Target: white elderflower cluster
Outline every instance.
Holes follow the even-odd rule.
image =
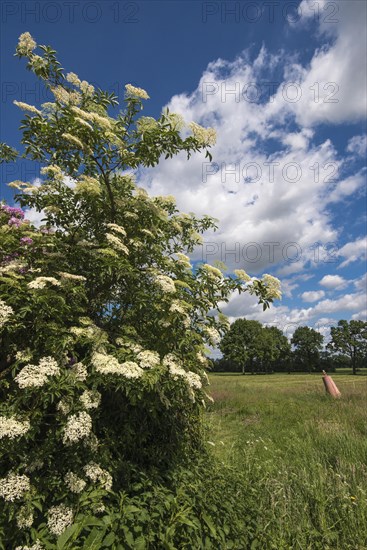
[[[200,363],[204,366],[207,366],[208,362],[207,358],[206,357],[202,352],[198,352],[197,355],[196,355],[199,362]]]
[[[13,101],[14,104],[21,109],[27,111],[31,112],[38,115],[42,115],[41,111],[38,110],[35,106],[22,102],[17,101]]]
[[[176,206],[176,200],[174,196],[172,195],[165,195],[163,196],[159,196],[155,197],[154,202],[157,202],[164,208],[170,209]]]
[[[185,377],[190,387],[194,389],[200,389],[202,388],[202,384],[201,377],[197,374],[191,371],[189,371],[185,373]]]
[[[102,190],[100,183],[98,179],[91,176],[86,175],[82,174],[76,184],[74,190],[76,194],[83,194],[93,196],[98,196],[101,194]]]
[[[90,478],[94,482],[98,482],[107,490],[111,490],[113,481],[111,474],[106,470],[102,469],[99,465],[93,462],[91,462],[85,466],[84,469],[86,476]]]
[[[215,145],[216,141],[216,133],[215,129],[211,128],[205,128],[194,122],[190,122],[189,126],[193,133],[194,138],[198,141],[200,145],[204,146],[208,146]]]
[[[223,277],[223,275],[221,271],[217,268],[209,264],[204,264],[202,267],[203,270],[206,271],[209,276],[214,279],[222,279]]]
[[[244,282],[249,282],[251,281],[251,277],[243,270],[239,269],[238,270],[234,270],[234,274],[237,275],[235,276]]]
[[[80,93],[72,90],[68,90],[60,85],[55,87],[51,87],[51,90],[57,102],[71,105],[75,105],[80,104],[82,98]]]
[[[166,293],[174,293],[176,292],[176,288],[173,281],[169,276],[163,275],[158,275],[155,277],[155,281],[162,291]]]
[[[21,529],[26,529],[31,527],[33,523],[34,519],[33,513],[26,506],[22,506],[19,511],[16,517],[17,526]]]
[[[73,510],[65,505],[61,504],[56,506],[51,507],[48,512],[48,517],[47,524],[49,529],[52,534],[59,536],[68,526],[72,524],[73,518]]]
[[[106,237],[108,241],[114,249],[122,252],[127,255],[129,254],[129,251],[125,244],[123,244],[121,240],[117,237],[114,235],[110,233],[106,233]]]
[[[37,540],[32,546],[18,546],[14,549],[17,550],[44,550],[45,548],[41,542]]]
[[[279,279],[268,274],[264,274],[262,278],[262,281],[265,285],[267,290],[266,297],[270,299],[281,299],[282,295],[281,290],[281,284]]]
[[[208,327],[210,326],[206,327],[205,328],[205,332],[209,341],[210,344],[214,346],[215,345],[216,345],[220,342],[221,338],[219,332],[213,327]]]
[[[61,286],[61,284],[56,278],[52,277],[38,277],[29,283],[28,282],[28,287],[32,289],[41,289],[45,288],[48,284],[50,284],[54,286]]]
[[[87,367],[83,364],[83,363],[80,362],[76,363],[71,367],[71,371],[75,377],[78,381],[85,381],[88,375]]]
[[[89,97],[90,97],[94,94],[95,90],[94,86],[89,83],[88,82],[83,80],[80,84],[80,89],[83,94]]]
[[[26,350],[21,350],[16,353],[16,360],[20,362],[27,362],[31,360],[32,358],[32,354],[28,349]]]
[[[40,360],[38,365],[29,364],[24,367],[15,378],[15,380],[18,384],[20,388],[35,387],[40,387],[44,385],[48,380],[48,376],[55,376],[59,375],[61,371],[56,362],[52,357],[45,357]]]
[[[176,364],[171,363],[171,364],[168,365],[169,372],[171,376],[174,380],[176,380],[180,377],[185,377],[186,375],[186,371],[181,367]]]
[[[139,353],[137,357],[141,368],[152,368],[156,366],[160,363],[160,358],[158,353],[154,351],[148,350],[144,350]]]
[[[56,408],[60,413],[64,415],[68,415],[70,413],[71,409],[70,403],[68,403],[66,399],[61,399],[58,403],[56,407]]]
[[[173,366],[178,366],[179,362],[179,360],[174,354],[170,353],[164,357],[162,362],[164,366],[168,367]]]
[[[22,498],[26,492],[30,491],[30,482],[29,478],[25,475],[19,475],[11,472],[4,478],[0,479],[0,495],[5,501],[12,502]]]
[[[130,350],[134,353],[137,354],[143,350],[143,348],[141,345],[131,341],[125,338],[119,337],[117,338],[116,339],[116,344],[122,347],[128,348]]]
[[[89,112],[81,109],[77,107],[73,107],[72,109],[77,116],[85,120],[89,121],[98,125],[104,129],[108,131],[113,129],[113,121],[107,117],[94,112]]]
[[[42,175],[46,175],[51,178],[53,178],[57,180],[62,181],[64,177],[64,175],[61,169],[61,168],[56,165],[48,165],[48,166],[41,168],[41,173]]]
[[[88,409],[96,408],[99,406],[101,399],[101,394],[96,390],[85,390],[81,396],[80,395],[80,400],[85,408]]]
[[[124,228],[117,224],[113,223],[108,223],[107,226],[109,229],[125,237],[126,237],[126,232]]]
[[[1,275],[6,274],[10,274],[10,275],[14,272],[18,271],[26,267],[26,264],[16,260],[14,261],[9,263],[8,265],[0,267],[0,273]],[[2,300],[0,298],[0,312],[1,310],[1,304]],[[0,314],[0,324],[1,322],[1,312]]]
[[[67,82],[71,83],[72,84],[77,87],[79,87],[81,83],[80,79],[79,78],[75,73],[71,72],[69,72],[68,74],[67,72],[66,78]]]
[[[88,436],[92,429],[92,419],[88,413],[83,411],[81,412],[70,416],[68,419],[63,431],[63,444],[68,445],[77,442],[82,439]]]
[[[78,275],[73,274],[65,272],[58,272],[58,275],[63,279],[75,281],[82,281],[80,282],[86,281],[86,278],[84,276]]]
[[[85,147],[85,146],[81,140],[77,137],[72,135],[72,134],[66,132],[62,134],[62,136],[63,138],[68,141],[73,145],[78,147],[78,148],[83,150]]]
[[[177,253],[177,258],[178,256],[177,263],[178,263],[184,267],[190,269],[192,268],[191,262],[189,257],[184,254],[180,253]]]
[[[18,421],[13,417],[8,418],[0,415],[0,439],[7,436],[10,440],[23,435],[30,429],[30,421]]]
[[[37,46],[37,45],[33,38],[29,32],[25,32],[20,35],[18,40],[17,51],[23,55],[26,55],[31,53]]]
[[[154,118],[150,117],[143,116],[137,121],[137,125],[139,132],[143,133],[152,130],[156,129],[158,127],[158,123],[157,122]]]
[[[76,494],[81,493],[84,489],[86,485],[86,483],[83,479],[79,478],[76,474],[70,471],[65,475],[64,481],[70,491]]]
[[[167,117],[169,121],[172,128],[177,131],[181,131],[185,126],[185,122],[183,116],[177,113],[168,113]]]
[[[130,84],[126,84],[125,87],[126,91],[126,95],[129,96],[137,97],[143,99],[149,99],[149,96],[145,90],[141,88],[137,87],[134,86]]]
[[[179,300],[174,300],[171,305],[169,309],[170,312],[173,313],[180,313],[178,314],[186,315],[186,312],[183,305],[182,304]]]
[[[14,314],[14,311],[11,306],[8,306],[1,298],[0,301],[0,328],[5,325],[5,324],[8,320],[10,316]]]
[[[200,376],[195,373],[190,371],[186,371],[181,367],[176,364],[171,360],[167,361],[166,359],[166,363],[168,367],[169,372],[171,376],[174,380],[178,380],[180,378],[184,379],[184,381],[188,384],[190,389],[201,389],[202,385]]]
[[[93,128],[91,124],[82,118],[77,116],[76,118],[75,116],[75,121],[79,124],[83,126],[89,130],[93,131]]]
[[[129,379],[138,378],[142,376],[144,372],[142,368],[138,366],[135,362],[129,361],[120,364],[116,358],[110,355],[99,353],[95,353],[92,357],[92,363],[95,367],[97,371],[103,374],[114,374],[125,377]]]

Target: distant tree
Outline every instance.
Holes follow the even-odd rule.
[[[357,374],[357,364],[367,359],[367,322],[359,320],[352,320],[349,322],[345,320],[339,320],[337,327],[331,327],[331,340],[327,347],[332,353],[340,354],[345,354],[350,358],[353,374]]]
[[[252,320],[241,319],[237,319],[232,325],[221,341],[219,347],[223,354],[225,360],[230,360],[237,364],[242,369],[242,373],[245,374],[246,367],[249,366],[251,373],[254,373],[255,362],[261,355],[263,346],[261,342],[261,335],[263,328],[260,322]]]
[[[276,362],[279,366],[285,363],[289,356],[291,348],[288,340],[281,330],[274,326],[272,327],[263,327],[259,338],[258,346],[260,351],[259,356],[261,363],[262,370],[267,372],[274,367]]]
[[[310,372],[316,368],[319,363],[320,355],[322,348],[324,337],[317,331],[307,326],[301,326],[296,329],[291,340],[291,344],[295,347],[294,358],[297,360]]]

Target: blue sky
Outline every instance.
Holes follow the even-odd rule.
[[[13,55],[19,34],[28,30],[39,44],[52,45],[57,51],[63,67],[95,85],[122,95],[126,82],[143,87],[150,95],[144,114],[157,117],[165,105],[185,118],[217,129],[218,141],[213,150],[213,164],[206,163],[203,156],[197,155],[188,163],[179,156],[139,175],[140,181],[152,194],[174,194],[181,210],[210,214],[219,219],[219,231],[205,236],[203,247],[195,252],[193,260],[224,261],[230,270],[243,267],[251,274],[273,273],[283,281],[284,298],[265,313],[247,295],[233,296],[223,311],[233,319],[244,316],[277,326],[290,335],[298,325],[314,326],[327,336],[329,327],[341,318],[366,319],[366,204],[365,200],[366,162],[366,2],[358,0],[339,1],[309,0],[290,2],[231,2],[169,1],[123,2],[115,1],[29,2],[3,2],[1,6],[1,140],[18,147],[21,114],[12,101],[21,100],[38,106],[47,99],[34,78]],[[20,161],[17,166],[2,166],[0,196],[11,202],[12,194],[6,183],[15,179],[33,179],[39,168]]]

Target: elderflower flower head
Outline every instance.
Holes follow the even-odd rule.
[[[210,278],[215,279],[222,279],[223,277],[223,275],[221,271],[217,268],[209,264],[204,264],[202,267],[203,270],[207,273]]]
[[[35,106],[27,104],[27,103],[16,101],[12,102],[18,107],[23,110],[31,112],[35,114],[40,115],[42,114]]]
[[[71,83],[72,84],[77,87],[80,87],[81,82],[79,78],[75,73],[71,72],[69,72],[68,74],[67,72],[66,78],[67,82]]]
[[[145,351],[141,351],[138,355],[138,360],[141,368],[152,368],[160,363],[160,358],[158,353],[154,351],[148,350],[143,350]]]
[[[48,381],[48,377],[52,376],[56,376],[60,374],[60,369],[56,361],[51,357],[45,357],[40,360],[38,365],[27,364],[18,374],[15,378],[15,380],[18,384],[20,388],[36,387],[40,387],[44,385]]]
[[[198,141],[200,145],[205,146],[210,146],[215,145],[216,141],[216,131],[212,128],[205,128],[194,122],[190,122],[189,126],[193,133],[193,137]]]
[[[155,281],[160,288],[164,293],[174,293],[176,292],[176,288],[173,281],[169,276],[163,275],[158,275],[155,277]]]
[[[0,479],[0,495],[4,500],[9,502],[13,502],[22,498],[30,489],[30,482],[29,478],[25,475],[19,475],[11,472],[4,478]]]
[[[150,117],[142,116],[137,122],[137,127],[139,132],[143,133],[148,132],[152,130],[154,130],[158,127],[158,123],[157,122],[154,118]]]
[[[44,550],[45,548],[43,544],[38,540],[31,546],[18,546],[14,549],[17,550]]]
[[[32,525],[33,524],[34,518],[32,511],[27,508],[26,506],[22,506],[19,511],[16,517],[17,526],[21,529],[29,529]]]
[[[63,172],[62,172],[61,168],[55,165],[47,165],[49,166],[42,167],[41,170],[41,174],[47,176],[56,180],[62,181],[64,176]]]
[[[31,53],[37,46],[36,42],[34,40],[29,32],[24,32],[26,33],[23,33],[19,36],[17,48],[17,52],[22,55],[27,55]]]
[[[63,444],[68,445],[77,442],[82,439],[88,436],[92,429],[92,419],[88,413],[83,411],[81,412],[70,416],[68,419],[63,431]]]
[[[191,269],[192,267],[190,259],[188,256],[182,253],[177,253],[177,258],[178,256],[177,262],[185,268]]]
[[[82,174],[76,184],[74,190],[76,194],[95,196],[99,196],[101,194],[102,190],[99,180],[96,178]]]
[[[51,507],[48,512],[48,517],[47,524],[49,529],[51,533],[58,536],[62,534],[66,529],[72,523],[73,519],[73,511],[69,506],[68,508],[65,504],[61,504],[56,506]]]
[[[126,233],[125,229],[121,226],[117,224],[113,223],[108,223],[107,226],[109,229],[120,235],[124,237],[126,237]]]
[[[177,131],[181,131],[185,126],[185,122],[183,116],[177,113],[168,113],[167,117],[172,128]]]
[[[121,376],[130,379],[138,378],[142,376],[144,372],[142,368],[138,366],[135,362],[129,361],[120,364],[116,358],[110,355],[105,354],[96,352],[92,357],[92,363],[98,373],[105,374],[113,374]]]
[[[30,428],[30,421],[19,421],[12,417],[8,417],[0,416],[0,439],[7,437],[10,439],[21,436],[28,432]]]
[[[79,138],[69,133],[66,132],[62,134],[62,137],[70,143],[80,149],[84,149],[85,147],[85,146]]]
[[[73,274],[65,272],[58,272],[58,275],[63,279],[82,282],[86,281],[86,278],[84,276],[78,275]]]
[[[219,332],[213,327],[212,327],[209,326],[205,327],[205,333],[209,342],[211,345],[215,345],[219,343],[221,338]]]
[[[239,269],[235,270],[234,271],[235,276],[244,282],[249,282],[251,281],[251,277],[246,273],[246,271]]]
[[[1,298],[0,300],[0,328],[5,325],[5,324],[8,320],[14,313],[14,311],[11,306],[8,306]]]
[[[85,390],[81,396],[80,395],[80,400],[84,407],[84,408],[89,409],[96,408],[99,406],[101,399],[101,394],[96,390]]]
[[[125,86],[126,92],[127,97],[136,97],[142,99],[149,99],[149,96],[145,90],[141,88],[137,87],[134,86],[130,84],[126,84]]]
[[[83,363],[79,362],[77,363],[76,363],[72,366],[71,371],[75,378],[79,381],[84,381],[87,379],[88,373],[86,366]]]
[[[268,274],[266,274],[262,277],[262,281],[266,287],[266,297],[270,299],[281,299],[282,294],[281,291],[281,284],[279,279]]]
[[[103,469],[97,464],[93,462],[91,462],[84,467],[84,471],[87,477],[88,477],[94,482],[99,482],[106,490],[110,490],[112,488],[112,484],[113,480],[111,475],[108,471]]]
[[[202,384],[201,379],[199,375],[193,372],[190,371],[185,373],[185,377],[190,387],[194,389],[200,389],[202,388]]]
[[[115,250],[122,252],[127,255],[129,254],[129,251],[125,244],[117,237],[111,233],[106,233],[106,237],[108,241]]]
[[[75,473],[74,473],[70,471],[65,475],[64,481],[67,486],[71,492],[76,494],[81,493],[84,489],[86,485],[86,483],[83,479],[78,477]]]
[[[49,284],[53,286],[61,286],[61,284],[56,278],[52,277],[38,277],[29,283],[28,282],[28,287],[32,289],[42,289],[46,287],[48,283]]]

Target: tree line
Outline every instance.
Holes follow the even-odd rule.
[[[367,366],[367,322],[359,320],[341,320],[330,330],[330,341],[324,346],[324,336],[314,329],[307,326],[298,326],[290,341],[279,328],[272,326],[264,326],[258,321],[243,318],[235,321],[221,340],[219,348],[222,353],[222,358],[213,360],[213,371],[218,372],[238,372],[256,374],[265,374],[273,372],[302,372],[335,371],[336,368],[347,367],[352,369],[353,374],[357,374],[359,369]]]

